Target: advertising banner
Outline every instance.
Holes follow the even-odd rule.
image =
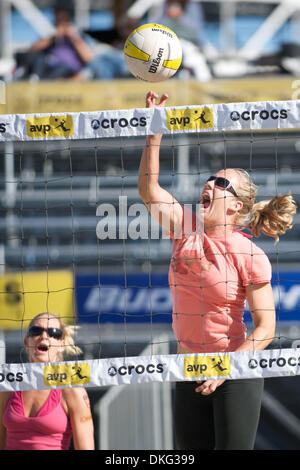
[[[251,351],[223,353],[156,355],[146,356],[122,357],[105,359],[85,360],[78,362],[66,362],[49,364],[39,363],[15,364],[4,364],[0,366],[0,391],[62,388],[79,386],[92,387],[126,385],[153,382],[200,381],[208,379],[220,379],[231,380],[251,378],[286,377],[300,375],[300,355],[299,348],[291,348],[287,349],[274,349],[259,351]]]
[[[192,105],[206,103],[225,103],[238,102],[288,100],[292,97],[299,100],[299,80],[287,75],[271,76],[263,76],[239,78],[235,79],[214,79],[208,82],[201,82],[192,79],[184,80],[171,79],[161,83],[152,83],[149,89],[149,83],[134,79],[80,82],[72,81],[55,81],[47,82],[17,81],[5,84],[5,96],[3,83],[2,101],[0,100],[0,114],[17,114],[50,113],[55,112],[59,113],[87,111],[140,108],[144,104],[146,93],[151,89],[160,95],[166,92],[169,96],[168,102],[170,106]]]
[[[250,102],[231,103],[168,107],[164,108],[141,108],[74,113],[26,114],[4,115],[0,116],[0,141],[75,140],[143,136],[154,134],[166,134],[212,132],[212,133],[241,131],[294,130],[299,128],[300,116],[300,101],[286,101]]]
[[[74,323],[74,281],[72,272],[64,270],[54,270],[52,271],[44,271],[16,273],[7,274],[0,276],[0,328],[5,330],[26,328],[30,320],[39,313],[46,312],[50,312],[58,314],[62,317],[65,323]]]
[[[142,274],[136,273],[124,275],[102,274],[99,280],[98,275],[77,275],[76,280],[76,295],[78,318],[79,323],[107,323],[124,322],[124,315],[126,315],[126,322],[143,323],[149,322],[162,323],[170,323],[172,319],[172,302],[167,273],[161,274]],[[272,284],[277,316],[277,321],[300,322],[300,272],[287,271],[273,272]],[[251,317],[246,304],[245,321],[251,321]]]

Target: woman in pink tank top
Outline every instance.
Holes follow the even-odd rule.
[[[94,433],[93,424],[88,395],[83,387],[64,389],[37,390],[10,392],[1,392],[0,397],[0,448],[6,450],[69,450],[72,438],[74,450],[94,450]],[[48,313],[42,313],[35,317],[30,324],[24,341],[28,354],[30,362],[57,362],[62,360],[64,353],[75,354],[80,353],[80,349],[75,346],[71,334],[71,328],[63,324],[59,317]]]
[[[255,203],[256,188],[245,169],[224,169],[208,178],[201,194],[199,213],[193,213],[185,208],[167,191],[159,185],[159,158],[162,135],[148,135],[139,171],[139,193],[150,213],[173,238],[173,249],[169,273],[169,282],[173,303],[173,328],[177,343],[178,354],[258,350],[265,349],[274,337],[275,325],[275,311],[271,280],[271,265],[265,253],[247,236],[238,230],[247,227],[258,237],[261,232],[276,239],[291,227],[296,207],[291,195],[275,197],[271,200]],[[249,449],[253,448],[260,411],[262,389],[262,378],[257,381],[227,381],[214,379],[200,382],[196,385],[190,382],[176,384],[175,395],[175,432],[179,449],[228,449]],[[146,98],[146,106],[150,108],[163,107],[168,97],[165,93],[156,104],[157,94],[149,91]],[[248,301],[254,324],[253,332],[247,337],[243,316],[246,301]]]

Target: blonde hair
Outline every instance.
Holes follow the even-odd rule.
[[[281,195],[276,196],[269,200],[266,200],[255,203],[255,200],[258,188],[252,181],[249,174],[244,169],[235,169],[241,179],[241,183],[237,189],[238,199],[243,202],[243,206],[238,215],[236,221],[236,225],[248,228],[258,238],[261,232],[270,237],[274,238],[276,243],[279,241],[279,235],[282,235],[293,227],[293,217],[297,210],[297,206],[291,194]]]
[[[46,316],[49,319],[57,319],[63,332],[63,339],[65,344],[65,348],[63,352],[58,352],[58,361],[64,360],[65,356],[77,356],[82,354],[82,350],[77,346],[75,345],[73,337],[78,327],[71,325],[66,325],[59,316],[48,312],[44,312],[35,316],[30,322],[27,332],[26,336],[28,336],[28,332],[30,328],[35,325],[35,323],[38,319]]]

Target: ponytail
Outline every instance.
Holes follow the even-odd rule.
[[[61,323],[62,329],[64,334],[65,348],[63,355],[70,356],[77,356],[81,354],[82,354],[82,350],[77,346],[75,345],[73,337],[78,327],[69,325],[64,325],[62,321]]]
[[[266,235],[275,239],[276,243],[279,241],[279,236],[284,234],[293,227],[293,217],[296,212],[296,204],[291,194],[277,196],[268,201],[261,201],[254,204],[250,215],[250,219],[247,228],[249,228],[256,237],[260,237],[260,232],[262,232]]]
[[[262,201],[255,203],[257,188],[246,171],[242,169],[236,169],[241,179],[241,183],[237,191],[239,196],[239,200],[243,202],[243,207],[239,212],[236,220],[236,224],[241,227],[247,228],[253,232],[254,236],[259,237],[261,232],[270,237],[274,238],[276,243],[279,241],[279,235],[282,235],[293,227],[293,217],[297,210],[297,206],[291,194],[281,195],[275,197],[267,201]]]

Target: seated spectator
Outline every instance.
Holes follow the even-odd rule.
[[[109,80],[121,78],[127,78],[132,77],[127,67],[123,52],[124,45],[127,38],[139,24],[137,20],[128,16],[123,16],[117,23],[116,27],[111,32],[111,38],[109,43],[103,42],[102,37],[106,35],[100,32],[98,38],[99,42],[97,47],[95,47],[95,51],[97,51],[92,61],[88,63],[77,77],[80,80]]]
[[[192,78],[205,82],[212,78],[203,50],[204,42],[203,35],[204,24],[202,6],[200,1],[186,0],[166,0],[154,19],[155,22],[166,26],[173,30],[180,39],[182,45],[183,53],[182,68],[190,74]]]
[[[43,38],[33,44],[29,51],[29,65],[31,76],[35,76],[37,79],[44,80],[70,78],[77,75],[83,68],[87,64],[93,59],[93,53],[89,46],[76,29],[72,21],[72,15],[71,11],[62,7],[55,8],[55,19],[56,33],[53,37]]]

